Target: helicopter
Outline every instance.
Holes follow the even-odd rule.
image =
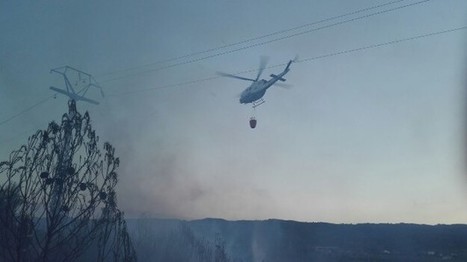
[[[52,86],[48,87],[54,91],[67,96],[71,99],[77,101],[82,101],[97,105],[100,103],[84,96],[90,87],[94,87],[99,89],[103,98],[104,96],[102,89],[90,74],[84,72],[69,66],[65,66],[50,70],[50,73],[56,73],[63,76],[66,86],[66,90],[57,88]],[[73,86],[69,78],[69,74],[74,74],[76,78],[74,84],[75,88]],[[75,91],[76,88],[83,88],[78,91]]]
[[[248,78],[226,73],[218,72],[218,74],[222,76],[227,77],[253,82],[250,86],[243,90],[238,101],[242,104],[247,104],[251,102],[253,109],[266,102],[263,98],[268,88],[274,85],[278,85],[278,81],[284,82],[287,80],[283,78],[290,70],[289,68],[292,62],[296,62],[297,58],[288,62],[285,68],[281,73],[277,74],[270,74],[271,79],[267,80],[263,79],[260,80],[260,76],[266,67],[266,59],[262,58],[260,62],[258,73],[255,79]],[[250,127],[255,129],[256,125],[256,119],[252,116],[250,119]]]

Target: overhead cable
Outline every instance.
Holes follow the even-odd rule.
[[[325,29],[336,26],[348,23],[383,14],[398,10],[409,7],[421,4],[431,1],[432,0],[424,0],[388,9],[346,20],[323,26],[284,36],[253,44],[226,51],[221,52],[208,55],[202,57],[180,62],[168,65],[124,75],[105,80],[99,82],[104,83],[114,81],[143,74],[167,69],[179,66],[193,63],[208,59],[225,55],[248,49],[252,48],[295,37]]]
[[[53,95],[43,99],[29,107],[28,107],[23,110],[0,122],[0,126],[18,117],[27,112],[44,103],[49,100],[49,99],[53,97]]]
[[[221,46],[216,47],[179,56],[157,61],[143,65],[128,68],[105,73],[97,76],[101,77],[109,75],[122,73],[136,70],[151,66],[171,62],[212,52],[255,41],[276,35],[298,30],[304,28],[338,19],[353,15],[394,4],[406,1],[408,0],[397,0],[381,4],[364,8],[339,15],[308,23],[290,28],[277,31],[267,34],[232,43]]]
[[[467,26],[460,27],[444,30],[410,37],[401,39],[394,40],[386,42],[369,45],[357,48],[350,49],[339,51],[317,56],[301,59],[295,62],[298,63],[302,63],[342,55],[382,47],[401,43],[415,40],[430,37],[454,32],[467,29]],[[115,94],[111,94],[107,97],[113,97],[150,91],[160,89],[170,88],[184,86],[213,80],[221,78],[221,76],[211,77],[205,78],[189,81],[172,84],[164,85],[156,87],[142,89],[129,91]],[[234,75],[238,75],[248,73],[255,72],[259,69],[252,69],[235,73]],[[282,63],[271,66],[266,67],[266,69],[274,68],[286,65],[286,63]]]

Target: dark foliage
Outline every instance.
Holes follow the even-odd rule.
[[[195,220],[186,223],[198,237],[211,237],[216,234],[225,239],[226,252],[233,261],[467,261],[467,225],[438,225],[434,226],[411,224],[354,224],[305,223],[301,222],[277,220],[257,221],[228,221],[216,219]]]
[[[75,102],[71,100],[69,104],[69,112],[63,115],[61,124],[51,122],[46,130],[40,130],[30,137],[27,143],[11,153],[8,161],[0,162],[0,254],[2,261],[70,261],[79,260],[83,255],[88,256],[94,255],[93,261],[132,261],[136,259],[134,251],[126,229],[126,225],[122,212],[118,209],[115,188],[118,180],[116,171],[119,165],[119,159],[115,157],[113,147],[105,142],[102,153],[98,146],[99,138],[91,126],[90,116],[87,112],[83,116],[77,112]]]
[[[207,238],[196,236],[189,226],[182,222],[174,222],[170,220],[163,220],[141,219],[139,220],[133,220],[130,225],[130,232],[134,241],[134,246],[140,260],[145,261],[159,261],[182,262],[227,262],[231,261],[226,253],[224,241],[218,236],[214,238]]]

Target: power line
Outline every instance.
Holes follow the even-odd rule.
[[[0,126],[14,119],[27,112],[44,103],[54,96],[52,95],[38,102],[27,108],[12,116],[0,122]]]
[[[313,57],[301,60],[300,62],[306,62],[314,60],[321,59],[334,56],[361,51],[386,46],[400,43],[419,39],[434,36],[453,32],[467,29],[467,26],[462,26],[464,27],[461,27],[430,33],[422,35],[419,35],[407,38],[395,40],[383,43],[375,44],[358,48],[346,50],[329,54]]]
[[[225,55],[244,50],[264,45],[283,40],[317,31],[344,24],[383,14],[409,7],[425,3],[432,0],[423,0],[420,1],[404,5],[388,9],[365,15],[350,19],[319,27],[288,35],[249,45],[230,50],[208,55],[198,58],[180,62],[169,65],[159,67],[154,69],[150,69],[121,76],[109,79],[101,82],[102,83],[114,81],[138,75],[151,72],[163,70],[179,66],[193,63],[212,58]]]
[[[188,54],[166,59],[150,63],[147,64],[109,72],[99,75],[99,77],[105,76],[109,75],[122,73],[160,64],[166,63],[199,55],[243,44],[251,42],[273,36],[289,32],[294,31],[307,27],[338,19],[368,11],[375,9],[406,1],[407,0],[398,0],[364,8],[339,15],[308,23],[294,27],[277,31],[267,34],[232,43],[217,47],[211,48],[201,51],[199,51]]]
[[[406,38],[394,40],[386,42],[369,45],[357,48],[339,51],[317,56],[301,59],[297,63],[309,62],[321,59],[367,50],[401,43],[434,36],[445,34],[467,29],[467,26],[459,27],[440,31],[414,36]],[[173,84],[165,85],[157,87],[143,89],[130,91],[111,95],[108,97],[113,97],[132,94],[167,88],[171,88],[195,84],[198,83],[205,82],[221,78],[220,76],[211,77],[205,78],[189,81]],[[14,115],[0,122],[0,126],[14,119],[27,112],[44,103],[54,96],[52,95],[38,102]],[[259,69],[251,69],[238,72],[234,75],[255,72]],[[276,68],[277,67],[283,66],[287,63],[281,63],[283,64],[278,64],[267,67],[266,69]]]
[[[429,37],[453,32],[467,29],[467,26],[464,26],[456,28],[424,34],[396,40],[375,44],[365,46],[357,48],[344,50],[326,54],[302,59],[296,62],[298,63],[308,62],[312,61],[346,54],[382,47],[415,40]],[[178,83],[165,85],[156,87],[148,88],[113,94],[108,95],[108,97],[114,97],[144,92],[161,89],[177,87],[195,84],[201,82],[205,82],[221,78],[219,75],[214,77],[210,77]],[[53,95],[46,98],[10,117],[0,122],[0,126],[14,119],[27,112],[44,103],[54,96]],[[236,75],[247,73],[256,72],[258,69],[253,69],[237,72]],[[276,68],[277,67],[283,66],[287,63],[283,63],[267,67],[266,69]]]
[[[429,33],[391,41],[369,45],[357,48],[338,51],[322,55],[321,55],[298,60],[296,63],[302,63],[336,56],[377,48],[401,43],[429,37],[433,36],[440,35],[467,29],[467,26],[460,27]],[[189,85],[213,80],[218,79],[223,77],[220,76],[211,77],[205,78],[189,81],[173,84],[171,84],[155,87],[136,90],[120,93],[108,95],[108,97],[112,97],[119,96],[144,92],[161,89],[170,88]],[[259,69],[252,69],[235,73],[234,75],[238,75],[248,73],[255,72]],[[266,69],[274,68],[287,65],[283,63],[267,67]]]
[[[286,39],[338,25],[355,21],[381,14],[420,4],[432,1],[430,0],[425,0],[385,10],[346,20],[321,27],[312,29],[259,43],[207,56],[155,69],[143,71],[142,73],[165,69],[185,64],[192,63],[215,57],[266,44],[277,41]],[[432,33],[394,41],[362,47],[355,49],[346,50],[311,58],[303,59],[298,62],[304,62],[354,52],[383,46],[430,36],[465,29],[464,27]],[[117,96],[165,88],[183,86],[213,80],[221,77],[210,77],[207,78],[156,87],[143,89],[116,94],[109,96]],[[406,0],[399,0],[359,10],[353,12],[311,23],[309,25],[320,23],[369,10],[403,1]],[[7,119],[0,122],[0,126],[14,119],[23,114],[44,103],[53,96],[50,96],[23,110]],[[267,35],[243,41],[252,41],[255,39],[260,39],[272,35],[278,34],[284,31],[291,31],[308,25],[308,24],[294,28],[280,31]],[[258,69],[254,69],[236,73],[239,74],[256,71]],[[111,79],[103,82],[108,82],[127,77],[127,76]],[[285,65],[283,64],[274,65],[267,68],[272,68]],[[215,50],[222,48],[212,49]]]

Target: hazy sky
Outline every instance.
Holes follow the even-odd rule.
[[[274,218],[345,223],[372,222],[467,223],[467,181],[463,176],[463,139],[464,97],[467,48],[467,29],[371,49],[313,60],[319,56],[460,27],[467,26],[467,0],[435,0],[294,36],[298,33],[420,1],[407,0],[339,19],[162,64],[157,62],[227,45],[389,2],[382,0],[311,0],[305,1],[259,0],[217,1],[0,1],[0,123],[0,158],[4,159],[37,129],[45,128],[52,119],[58,121],[67,109],[65,96],[57,96],[6,122],[10,118],[53,94],[49,86],[63,87],[63,80],[48,71],[67,64],[93,74],[103,87],[106,97],[101,99],[96,91],[88,94],[102,103],[98,106],[78,103],[79,111],[89,110],[100,139],[113,144],[121,161],[119,189],[119,206],[131,217],[142,215],[191,219],[209,217],[232,219],[259,219]],[[185,85],[178,84],[214,77],[217,70],[232,73],[253,70],[241,76],[254,78],[261,55],[270,57],[268,66],[281,65],[298,55],[300,59],[286,77],[291,89],[272,87],[265,96],[266,103],[256,109],[257,129],[249,129],[248,121],[253,112],[250,106],[239,104],[237,95],[250,83],[228,78],[217,78]],[[266,69],[262,78],[281,71],[283,66]],[[189,62],[161,70],[158,67]]]

